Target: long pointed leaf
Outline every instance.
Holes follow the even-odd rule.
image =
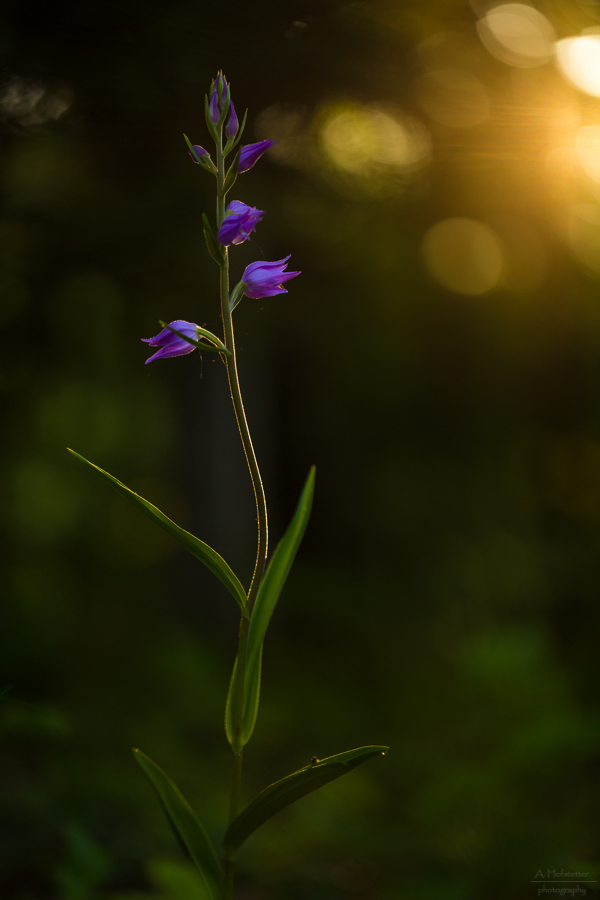
[[[178,526],[158,509],[139,495],[132,491],[115,478],[74,451],[67,448],[74,457],[94,471],[104,480],[125,497],[138,509],[165,531],[211,570],[221,581],[230,592],[242,610],[246,607],[247,598],[242,585],[230,567],[216,551],[193,535]]]
[[[294,515],[270,562],[259,590],[251,617],[249,630],[244,697],[244,715],[242,737],[244,745],[250,739],[256,722],[260,688],[260,673],[263,642],[269,622],[290,570],[308,523],[311,510],[314,491],[315,469],[313,465],[307,478]]]
[[[292,803],[320,787],[345,774],[368,759],[380,754],[385,754],[389,748],[385,746],[365,746],[318,761],[302,769],[271,785],[261,792],[231,824],[224,837],[223,846],[226,858],[230,860],[234,859],[240,847],[249,836],[266,821],[278,812]]]
[[[133,754],[156,791],[171,825],[180,842],[197,866],[202,876],[211,900],[222,900],[224,892],[224,879],[222,867],[213,845],[194,811],[169,776],[143,752],[134,747]]]

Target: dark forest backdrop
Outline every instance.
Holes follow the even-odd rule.
[[[391,752],[284,812],[249,843],[241,858],[240,900],[458,900],[535,897],[538,870],[579,870],[597,878],[599,749],[598,656],[600,553],[600,145],[597,96],[576,86],[558,66],[553,42],[599,27],[597,3],[556,0],[511,10],[508,30],[480,0],[335,0],[209,4],[200,0],[44,3],[4,0],[0,10],[1,215],[0,242],[3,552],[0,708],[0,893],[16,900],[189,900],[202,896],[129,749],[137,745],[166,768],[218,838],[228,790],[229,758],[221,718],[235,646],[236,609],[218,582],[124,501],[67,457],[67,445],[106,469],[212,545],[249,577],[255,540],[253,502],[219,361],[195,354],[146,366],[143,338],[158,333],[158,320],[190,319],[219,332],[216,268],[203,248],[201,213],[212,213],[213,182],[188,156],[181,133],[207,146],[202,97],[220,67],[230,80],[237,109],[250,108],[247,139],[279,142],[236,186],[234,196],[267,211],[255,239],[235,252],[234,275],[253,259],[285,257],[302,272],[283,297],[243,301],[236,313],[243,387],[265,474],[274,541],[288,522],[310,463],[318,465],[316,501],[309,531],[267,637],[262,707],[246,757],[247,795],[309,761],[367,743],[390,744]]]

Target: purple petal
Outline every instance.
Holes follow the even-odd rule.
[[[234,137],[238,131],[239,125],[233,102],[230,100],[230,107],[229,116],[225,128],[226,137],[230,138]]]
[[[287,260],[291,257],[287,257],[281,260],[272,262],[257,262],[249,265],[244,272],[242,279],[245,294],[252,298],[259,298],[288,292],[281,286],[284,282],[300,274],[300,272],[285,272]]]
[[[156,353],[146,360],[146,364],[156,359],[184,355],[190,353],[196,348],[186,340],[165,327],[157,336],[149,339],[140,339],[153,347],[159,347]],[[188,322],[184,320],[176,320],[170,323],[171,327],[191,338],[197,340],[197,326],[193,323]]]
[[[204,156],[209,156],[208,152],[200,145],[193,145],[193,149],[196,153],[201,160]],[[198,162],[193,155],[191,151],[189,151],[190,155],[194,162],[198,164]]]
[[[264,211],[248,206],[240,201],[231,201],[226,208],[226,216],[219,229],[217,236],[220,243],[226,246],[233,244],[239,244],[246,241],[264,215]]]
[[[220,112],[218,107],[218,103],[217,92],[216,86],[214,86],[209,102],[209,113],[211,121],[213,125],[217,125],[220,117]]]
[[[240,152],[240,158],[238,172],[241,173],[249,170],[269,147],[273,146],[276,142],[269,140],[265,140],[260,142],[243,146]]]

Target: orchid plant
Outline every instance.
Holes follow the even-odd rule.
[[[102,469],[70,450],[75,457],[95,472],[212,571],[237,602],[240,612],[238,647],[229,687],[225,712],[225,732],[233,754],[228,823],[219,855],[198,817],[169,776],[141,750],[134,749],[134,755],[156,791],[180,844],[199,868],[209,900],[230,900],[233,896],[236,854],[248,837],[277,812],[321,786],[345,774],[368,759],[389,749],[382,746],[365,746],[324,759],[312,758],[309,764],[265,788],[242,810],[242,764],[244,747],[252,735],[256,722],[260,693],[262,650],[266,631],[308,523],[314,488],[314,466],[310,471],[291,522],[272,555],[268,554],[268,511],[263,484],[244,409],[237,368],[233,312],[243,297],[260,298],[287,293],[284,284],[301,273],[287,270],[289,256],[274,262],[257,261],[247,266],[240,281],[230,290],[229,248],[248,240],[265,213],[238,200],[225,201],[240,174],[250,170],[274,142],[267,140],[239,147],[248,113],[239,124],[227,81],[220,72],[205,99],[206,124],[216,147],[215,160],[201,145],[193,145],[184,134],[191,159],[216,179],[217,213],[215,228],[203,214],[204,235],[208,250],[219,269],[222,338],[194,323],[179,319],[165,325],[157,336],[143,340],[155,351],[145,363],[198,351],[217,353],[225,365],[236,419],[254,490],[258,526],[256,563],[248,590],[217,551],[173,522],[157,508]]]

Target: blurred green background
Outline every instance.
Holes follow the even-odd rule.
[[[310,464],[317,464],[317,495],[309,530],[267,637],[261,712],[246,757],[246,796],[317,757],[369,743],[390,744],[391,751],[282,813],[250,841],[240,857],[239,900],[457,900],[537,897],[536,874],[553,868],[597,874],[600,725],[598,666],[600,533],[600,7],[590,0],[539,0],[535,6],[462,0],[334,0],[213,4],[188,0],[5,2],[0,9],[0,252],[4,595],[0,636],[1,897],[29,900],[189,900],[202,896],[129,749],[137,745],[171,773],[217,840],[223,831],[230,763],[221,720],[238,625],[235,605],[218,582],[117,495],[69,459],[67,445],[112,473],[218,549],[247,581],[254,553],[254,503],[219,361],[196,354],[143,366],[158,320],[190,319],[219,332],[216,270],[203,245],[200,214],[214,210],[213,180],[188,158],[181,132],[207,147],[202,98],[219,67],[228,75],[238,112],[249,106],[248,141],[272,138],[279,142],[237,185],[232,196],[267,211],[254,239],[232,253],[235,278],[251,260],[292,255],[290,268],[303,270],[282,297],[243,301],[236,313],[243,390],[264,471],[275,542],[288,521]]]

